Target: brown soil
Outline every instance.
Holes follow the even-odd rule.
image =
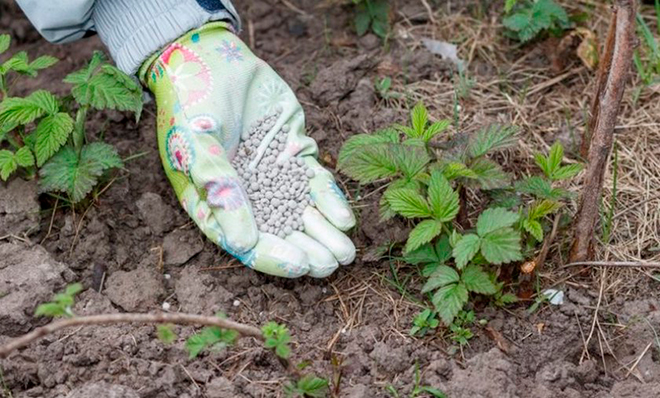
[[[172,311],[206,314],[222,311],[235,320],[258,326],[272,320],[288,324],[293,334],[294,362],[309,362],[308,370],[333,380],[333,390],[338,397],[387,397],[386,386],[394,385],[403,398],[414,388],[416,367],[420,369],[422,383],[442,390],[450,397],[660,397],[660,307],[657,282],[645,271],[623,273],[598,269],[581,278],[551,265],[562,263],[558,255],[539,276],[540,286],[557,285],[567,293],[562,306],[543,305],[530,315],[528,301],[503,310],[477,304],[477,318],[488,320],[487,327],[474,326],[475,338],[462,350],[454,350],[445,330],[421,339],[408,337],[412,317],[420,310],[419,279],[409,266],[377,256],[377,247],[406,239],[406,224],[378,224],[377,197],[338,176],[357,208],[360,222],[352,236],[359,250],[358,260],[327,279],[283,280],[248,271],[203,238],[180,209],[163,173],[156,146],[154,104],[149,104],[139,123],[122,113],[108,112],[94,116],[88,127],[101,132],[126,157],[139,153],[90,206],[76,212],[42,196],[40,211],[33,183],[14,182],[0,187],[0,229],[3,235],[0,247],[0,344],[47,321],[33,317],[34,308],[69,283],[80,281],[86,286],[75,307],[76,314],[158,311],[168,302]],[[310,135],[318,141],[321,159],[331,170],[342,142],[349,136],[406,120],[405,100],[381,101],[374,91],[374,78],[384,75],[394,76],[395,90],[405,91],[410,99],[426,98],[434,117],[452,117],[451,67],[418,44],[419,37],[456,38],[463,27],[475,28],[473,2],[442,2],[442,20],[433,25],[421,1],[398,4],[396,36],[385,52],[376,36],[355,37],[350,27],[350,12],[339,6],[320,8],[314,0],[286,1],[237,1],[245,24],[244,40],[291,84],[305,109]],[[70,330],[47,337],[0,362],[0,397],[144,397],[279,397],[288,374],[274,356],[250,339],[243,339],[234,347],[188,360],[182,338],[169,347],[157,340],[155,327],[127,325]],[[478,84],[472,99],[461,104],[468,131],[493,120],[521,124],[529,135],[519,153],[568,136],[567,130],[584,123],[578,110],[564,126],[563,109],[551,106],[567,97],[585,102],[592,73],[583,69],[557,84],[533,93],[523,107],[509,90],[528,89],[555,76],[541,45],[531,47],[532,55],[518,62],[516,49],[491,58],[486,41],[501,41],[493,24],[484,22],[485,30],[461,46],[461,54],[471,53],[471,71]],[[45,43],[9,0],[0,2],[0,27],[16,38],[18,50],[58,56],[62,62],[15,90],[19,96],[40,87],[64,94],[63,76],[83,65],[94,50],[103,48],[96,37],[61,47]],[[532,75],[492,88],[489,83],[505,73],[519,74],[523,65]],[[388,282],[397,278],[406,279],[404,296]],[[495,20],[499,7],[493,6],[483,18]],[[176,327],[180,337],[194,332],[192,327]],[[600,18],[601,31],[608,18]],[[527,158],[519,168],[528,169]],[[654,98],[641,98],[647,105]]]

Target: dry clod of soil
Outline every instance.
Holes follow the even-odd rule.
[[[313,97],[320,106],[326,106],[345,97],[354,90],[358,82],[375,64],[374,57],[370,57],[369,54],[362,54],[356,57],[348,57],[340,59],[320,70],[310,87]]]
[[[383,342],[377,342],[374,346],[373,350],[369,356],[375,361],[379,368],[388,374],[398,374],[409,368],[411,362],[410,351],[404,346],[394,347],[390,344],[387,344]]]
[[[72,279],[71,271],[64,265],[56,261],[52,257],[43,247],[36,245],[31,247],[20,244],[6,243],[0,245],[0,335],[16,336],[28,331],[35,325],[33,316],[36,306],[41,303],[50,300],[54,292],[59,290]]]
[[[65,398],[140,398],[139,394],[134,390],[125,386],[117,384],[111,384],[104,382],[95,382],[86,384],[70,392]]]
[[[487,352],[478,354],[468,360],[464,369],[455,364],[450,381],[444,386],[439,388],[445,392],[449,397],[456,398],[471,398],[475,397],[494,398],[518,398],[519,396],[516,390],[516,369],[508,357],[497,348],[493,348]]]
[[[107,277],[105,293],[112,302],[128,312],[146,311],[160,305],[159,299],[165,295],[165,290],[162,279],[162,275],[152,268],[141,267],[132,271],[115,271]]]
[[[176,214],[173,208],[164,202],[160,195],[150,192],[146,192],[140,197],[136,203],[140,217],[155,235],[160,235],[171,230],[173,226]]]
[[[170,265],[175,266],[184,264],[203,249],[204,243],[199,233],[196,229],[177,229],[166,235],[163,241],[163,252],[165,265]]]
[[[206,384],[206,396],[209,398],[223,398],[235,396],[235,389],[233,383],[225,377],[216,377]]]
[[[0,184],[0,235],[6,235],[10,234],[19,235],[36,233],[39,229],[40,213],[41,209],[38,201],[38,197],[36,180],[26,181],[16,177],[7,184]]]
[[[181,307],[182,312],[211,315],[220,311],[227,312],[231,306],[234,296],[222,286],[215,283],[215,278],[193,266],[189,266],[183,269],[175,283],[175,287],[176,297]]]

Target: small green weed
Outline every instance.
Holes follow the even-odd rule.
[[[26,177],[33,177],[38,169],[40,189],[44,192],[62,192],[67,194],[71,202],[76,203],[85,198],[108,170],[123,167],[123,162],[113,147],[103,142],[88,142],[85,125],[89,110],[113,109],[134,112],[138,118],[142,108],[142,88],[129,77],[106,61],[102,53],[96,51],[87,67],[68,75],[63,81],[72,85],[71,94],[75,103],[69,97],[59,98],[45,90],[38,90],[25,97],[9,97],[11,86],[7,79],[11,71],[21,75],[36,76],[38,71],[54,64],[57,60],[53,57],[42,56],[29,63],[25,52],[18,52],[0,66],[0,90],[2,97],[0,104],[0,145],[4,144],[0,152],[0,178],[5,181],[20,169]],[[0,34],[0,54],[8,49],[10,42],[9,36]],[[75,117],[72,107],[77,103]]]
[[[443,392],[436,388],[429,386],[425,386],[421,385],[421,375],[418,362],[415,365],[415,373],[414,378],[413,389],[408,397],[409,398],[416,398],[423,394],[430,397],[439,398],[445,398],[447,397]],[[390,384],[386,388],[387,393],[394,398],[403,398],[401,394],[398,392],[397,388]]]
[[[503,20],[503,24],[506,29],[506,35],[523,43],[528,42],[538,37],[544,32],[548,32],[556,34],[570,27],[570,21],[565,9],[553,0],[507,0],[505,4],[505,16]]]
[[[401,97],[401,93],[392,92],[391,89],[392,81],[390,77],[386,77],[375,80],[374,87],[379,97],[384,100],[396,99]]]
[[[355,15],[354,20],[357,36],[363,36],[370,30],[375,34],[382,39],[386,39],[390,32],[390,23],[389,18],[390,6],[388,0],[352,0],[355,7]]]
[[[315,398],[323,398],[327,396],[329,388],[329,384],[327,380],[311,375],[304,376],[296,382],[292,382],[284,387],[284,392],[286,397]]]
[[[81,291],[82,291],[82,286],[79,282],[66,287],[65,291],[54,296],[51,302],[40,304],[36,309],[35,316],[62,317],[72,317],[76,315],[71,311],[75,301],[75,295]]]
[[[637,14],[636,18],[637,24],[637,28],[639,35],[642,39],[642,45],[634,51],[634,55],[633,62],[642,82],[642,87],[635,87],[634,96],[634,102],[636,103],[643,89],[656,84],[660,84],[660,42],[653,34],[651,29],[646,22],[641,14]],[[660,0],[655,0],[655,9],[657,29],[658,36],[660,34]]]
[[[413,326],[409,332],[411,336],[418,336],[422,337],[427,333],[435,329],[439,326],[439,321],[437,318],[437,313],[429,309],[425,309],[417,315],[415,317],[413,320]]]

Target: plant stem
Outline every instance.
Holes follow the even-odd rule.
[[[602,193],[603,174],[606,168],[606,163],[612,147],[614,129],[626,83],[628,79],[632,60],[635,37],[635,0],[616,0],[615,7],[607,42],[598,76],[597,87],[592,108],[592,118],[588,132],[583,138],[582,154],[588,153],[588,163],[583,190],[580,199],[578,211],[576,216],[574,240],[570,255],[570,262],[587,261],[593,255],[593,241],[595,225],[598,219],[600,198]]]
[[[78,157],[80,157],[81,152],[85,139],[85,123],[89,106],[87,105],[82,105],[78,110],[76,114],[76,118],[74,127],[73,138],[74,147],[76,151]]]
[[[262,332],[258,328],[213,316],[207,316],[188,314],[157,313],[153,314],[131,313],[124,313],[122,314],[105,314],[89,316],[84,316],[54,321],[44,326],[36,328],[31,332],[15,339],[4,345],[0,346],[0,358],[6,358],[11,352],[27,345],[45,336],[66,328],[78,326],[101,325],[124,323],[135,323],[158,324],[166,323],[214,326],[234,330],[245,336],[253,337],[261,341],[263,340]]]

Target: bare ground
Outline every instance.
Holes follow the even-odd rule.
[[[388,258],[374,259],[372,248],[406,239],[406,224],[378,224],[376,205],[380,191],[362,188],[338,175],[359,214],[359,227],[352,233],[359,250],[358,261],[325,280],[284,280],[257,274],[241,266],[204,238],[185,217],[167,183],[158,158],[155,135],[155,109],[151,103],[138,123],[122,113],[104,112],[90,123],[126,157],[143,153],[103,186],[103,191],[88,207],[74,211],[51,198],[38,198],[33,184],[16,180],[0,188],[0,230],[0,343],[45,322],[32,316],[35,306],[72,281],[81,281],[86,288],[74,310],[80,314],[159,311],[166,301],[173,311],[207,314],[223,311],[233,319],[258,326],[272,319],[290,326],[294,339],[294,361],[308,361],[308,370],[333,380],[333,392],[340,397],[385,397],[390,383],[404,396],[413,388],[417,366],[423,383],[445,391],[449,397],[660,397],[660,308],[656,276],[648,269],[595,268],[586,274],[562,267],[570,238],[567,233],[555,242],[550,260],[538,275],[538,287],[561,287],[567,294],[564,306],[544,306],[529,314],[529,300],[503,310],[476,303],[477,318],[488,320],[488,328],[474,327],[476,336],[465,349],[454,351],[445,331],[420,339],[408,336],[412,317],[420,310],[419,279],[411,267]],[[498,4],[481,9],[474,3],[442,2],[431,16],[422,1],[398,2],[394,35],[386,52],[375,36],[355,37],[350,28],[347,8],[317,6],[315,1],[254,1],[240,5],[245,25],[244,40],[292,85],[305,109],[311,136],[319,142],[321,160],[332,170],[341,143],[351,135],[405,121],[408,106],[423,98],[434,118],[454,117],[452,67],[420,46],[420,38],[427,37],[456,42],[475,82],[469,98],[461,102],[461,122],[467,132],[491,122],[512,123],[524,128],[519,147],[503,158],[510,170],[521,174],[533,170],[531,153],[559,139],[572,149],[583,128],[594,74],[572,57],[559,68],[553,63],[552,40],[518,49],[499,35]],[[250,339],[241,340],[237,346],[190,360],[183,349],[183,338],[168,347],[157,340],[154,326],[124,326],[75,329],[50,336],[0,362],[0,397],[278,397],[287,372],[273,356]],[[658,93],[648,88],[635,106],[627,94],[616,139],[619,150],[618,192],[611,242],[597,254],[604,260],[651,261],[660,259],[659,165],[660,117]],[[83,65],[93,50],[103,48],[96,37],[60,48],[43,42],[12,4],[0,1],[0,27],[10,32],[31,55],[52,54],[64,60],[37,79],[15,89],[20,95],[41,87],[64,94],[63,76]],[[607,7],[584,0],[571,5],[571,10],[590,9],[591,25],[602,34],[608,20]],[[375,77],[392,75],[395,90],[406,96],[384,102],[373,90]],[[408,291],[404,296],[389,282],[398,278]],[[611,170],[607,171],[606,193],[612,188]],[[177,329],[181,337],[194,332],[190,327]],[[571,189],[579,192],[579,180]]]

